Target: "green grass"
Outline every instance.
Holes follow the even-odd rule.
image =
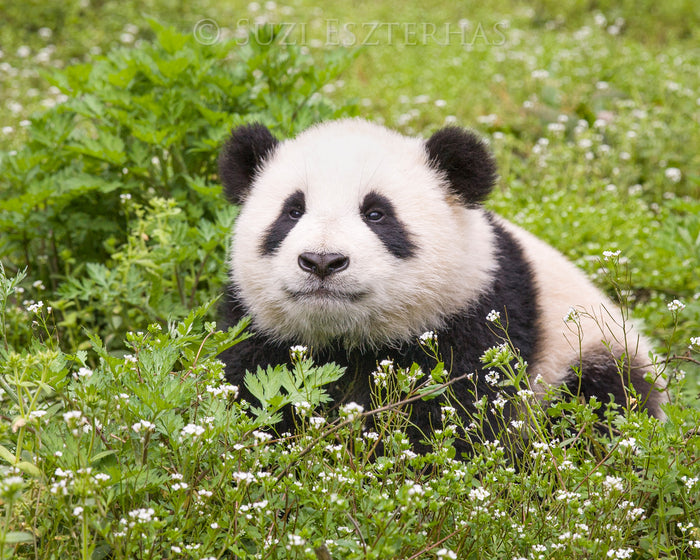
[[[625,558],[696,558],[700,556],[699,422],[700,358],[700,93],[699,8],[696,2],[541,2],[534,8],[504,1],[466,6],[436,2],[394,4],[373,2],[228,3],[202,2],[1,2],[0,40],[0,404],[0,558]],[[522,405],[524,438],[519,424],[504,426],[499,443],[479,444],[479,417],[468,430],[478,452],[468,461],[454,461],[451,440],[460,423],[454,418],[441,433],[426,434],[431,453],[415,456],[403,435],[402,404],[444,381],[438,364],[430,386],[416,386],[409,372],[398,372],[389,395],[377,395],[376,433],[362,429],[369,412],[322,418],[300,405],[296,436],[269,439],[269,423],[280,407],[304,394],[311,405],[323,401],[323,389],[309,380],[332,380],[337,370],[299,358],[294,370],[270,370],[259,388],[266,410],[255,410],[235,398],[235,389],[222,383],[217,353],[240,335],[215,332],[212,300],[225,278],[225,239],[237,212],[222,201],[215,169],[216,150],[232,124],[261,119],[282,135],[292,135],[313,121],[356,113],[411,134],[425,135],[450,122],[475,128],[490,140],[502,175],[489,206],[561,249],[632,313],[655,342],[674,399],[663,424],[633,410],[598,421],[587,404],[563,400],[547,410]],[[269,24],[276,21],[287,45],[269,45]],[[257,41],[236,36],[238,28],[256,23]],[[612,266],[601,257],[614,249],[622,253]],[[520,377],[501,364],[502,375],[516,385]],[[179,31],[161,29],[146,14]],[[379,439],[385,455],[372,457]]]

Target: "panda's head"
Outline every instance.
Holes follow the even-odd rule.
[[[337,343],[349,348],[398,344],[431,329],[438,329],[449,315],[469,307],[492,282],[495,259],[491,228],[480,204],[488,195],[497,176],[494,161],[484,143],[472,133],[452,126],[438,131],[428,140],[406,137],[364,120],[352,119],[318,124],[290,140],[279,142],[262,124],[235,128],[220,157],[220,174],[228,200],[242,205],[234,230],[230,259],[233,286],[258,332],[279,341],[305,344],[315,348]]]

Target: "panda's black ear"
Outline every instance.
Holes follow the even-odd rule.
[[[236,127],[221,151],[218,161],[220,179],[223,185],[225,197],[231,202],[237,204],[241,203],[247,193],[256,174],[268,156],[272,153],[279,142],[264,125],[257,123]]]
[[[425,144],[429,157],[430,165],[440,172],[444,173],[449,182],[451,191],[459,196],[466,205],[481,203],[488,197],[498,178],[497,168],[495,160],[484,140],[473,132],[457,127],[445,127],[434,133]]]

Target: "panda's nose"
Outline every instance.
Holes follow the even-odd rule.
[[[346,269],[349,265],[349,258],[344,255],[337,253],[320,253],[304,252],[299,255],[298,262],[300,268],[306,272],[316,275],[322,279],[326,277]]]

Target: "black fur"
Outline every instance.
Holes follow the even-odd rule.
[[[365,223],[379,238],[390,253],[398,258],[404,259],[414,256],[416,247],[412,240],[409,232],[405,226],[397,217],[393,204],[384,196],[375,192],[370,192],[365,197],[359,210],[364,219]],[[372,220],[367,217],[372,212],[380,212],[382,217],[378,220]]]
[[[231,136],[224,146],[219,157],[219,174],[227,200],[232,203],[239,204],[243,201],[250,188],[251,184],[262,165],[278,145],[278,141],[263,124],[256,123],[254,124],[244,125],[234,129]]]
[[[296,212],[302,215],[305,211],[305,196],[303,192],[298,190],[287,197],[283,204],[278,218],[266,229],[260,250],[262,255],[269,255],[274,253],[299,220],[292,212]]]
[[[430,160],[430,164],[437,170],[443,172],[448,180],[448,188],[462,200],[465,205],[479,204],[487,198],[496,182],[498,176],[496,163],[484,141],[473,132],[457,127],[446,127],[435,132],[426,143],[426,147]]]
[[[635,362],[631,365],[626,361],[620,365],[612,355],[602,353],[585,356],[579,363],[572,364],[570,373],[565,382],[567,389],[574,395],[581,395],[588,401],[592,396],[604,405],[596,411],[602,418],[611,397],[614,402],[623,407],[633,405],[632,408],[647,407],[652,414],[659,415],[660,411],[659,403],[660,399],[660,393],[654,389],[653,385],[644,379],[644,373],[649,369]],[[633,396],[630,387],[634,387],[640,402],[633,404]]]
[[[502,320],[507,323],[510,338],[525,360],[532,360],[536,347],[537,297],[530,268],[517,241],[492,220],[491,225],[495,232],[498,249],[497,266],[492,285],[479,301],[469,308],[458,311],[449,320],[445,328],[437,332],[439,349],[453,377],[466,373],[475,372],[475,382],[464,381],[453,386],[454,392],[461,405],[470,413],[474,412],[474,392],[492,400],[505,389],[488,384],[484,378],[486,372],[481,370],[480,357],[486,349],[502,342],[485,318],[491,310],[500,311]],[[332,361],[347,368],[346,374],[333,386],[328,388],[336,406],[346,402],[358,402],[368,411],[371,407],[370,396],[371,372],[375,370],[379,361],[392,358],[398,366],[408,367],[417,362],[425,372],[430,371],[435,364],[416,340],[398,348],[384,347],[377,351],[345,351],[340,344],[314,355],[319,364]],[[289,362],[289,347],[297,343],[294,339],[277,344],[258,334],[222,353],[221,358],[225,362],[227,380],[240,387],[242,398],[251,400],[252,396],[245,390],[243,380],[246,370],[255,371],[257,367]],[[427,433],[441,425],[440,399],[413,402],[411,418],[416,427],[409,432],[415,447],[422,451],[420,432]],[[229,286],[222,309],[225,319],[224,328],[234,324],[247,313],[237,295],[235,286]],[[294,429],[288,414],[277,428],[280,432]],[[464,439],[454,442],[458,452],[467,452],[471,447]]]

